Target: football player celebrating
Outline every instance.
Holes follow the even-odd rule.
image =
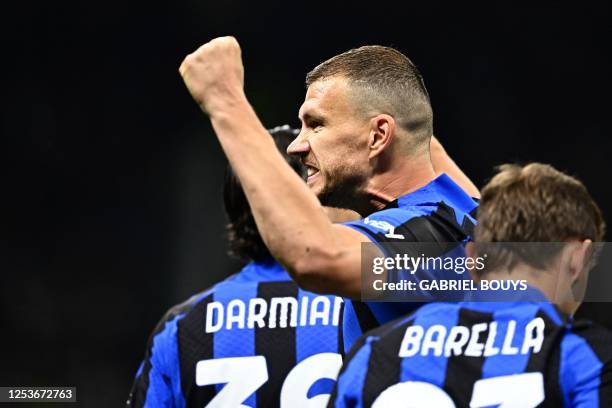
[[[268,248],[301,287],[312,291],[339,295],[356,300],[345,303],[344,335],[345,346],[349,346],[362,332],[406,313],[415,306],[404,303],[359,302],[361,291],[362,243],[382,244],[384,249],[375,248],[368,256],[393,255],[401,250],[394,244],[406,242],[453,242],[458,245],[468,240],[475,221],[473,215],[478,204],[446,174],[436,174],[431,155],[433,116],[428,94],[418,70],[407,57],[395,49],[379,46],[368,46],[348,51],[325,61],[308,74],[305,100],[299,111],[302,127],[300,134],[288,148],[289,153],[299,155],[308,169],[308,188],[280,156],[247,100],[243,88],[243,67],[240,48],[234,37],[222,37],[211,41],[186,57],[179,69],[188,90],[204,112],[208,114],[221,145],[244,188],[260,233]],[[353,209],[367,218],[335,226],[325,215],[321,205]],[[477,195],[471,183],[456,179]]]
[[[338,380],[336,393],[329,405],[340,407],[493,407],[612,407],[612,333],[602,327],[586,322],[574,321],[572,317],[583,297],[587,276],[596,256],[594,241],[603,240],[604,226],[600,210],[581,182],[546,165],[534,163],[523,167],[508,164],[483,188],[474,240],[468,247],[469,256],[489,255],[484,270],[473,270],[483,289],[483,282],[524,282],[524,290],[514,289],[474,291],[468,300],[456,303],[436,302],[423,306],[410,316],[388,323],[364,335],[351,351]]]

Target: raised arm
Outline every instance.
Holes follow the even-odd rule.
[[[243,90],[243,70],[240,47],[232,36],[214,39],[186,57],[179,70],[190,92],[203,111],[208,114],[220,143],[228,159],[241,182],[262,238],[272,253],[287,270],[300,286],[310,290],[337,294],[342,296],[360,297],[361,243],[367,241],[366,236],[346,226],[332,224],[316,197],[284,160],[248,102]]]

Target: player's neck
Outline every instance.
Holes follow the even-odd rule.
[[[418,157],[416,158],[406,158],[402,160],[396,160],[394,164],[390,168],[383,172],[373,175],[370,179],[366,190],[370,198],[370,202],[374,210],[379,210],[383,208],[387,205],[401,196],[415,191],[424,186],[435,179],[436,175],[429,157]]]

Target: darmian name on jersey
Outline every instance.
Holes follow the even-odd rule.
[[[524,326],[524,336],[515,336],[517,331],[517,324],[515,320],[509,320],[504,333],[498,333],[498,325],[495,321],[488,323],[479,323],[469,327],[457,325],[452,327],[448,330],[444,325],[433,325],[426,329],[418,324],[407,327],[399,351],[399,357],[410,357],[419,353],[423,356],[431,355],[448,357],[452,355],[463,355],[471,357],[487,357],[499,354],[510,355],[536,353],[540,352],[544,339],[545,321],[538,316]],[[480,334],[487,332],[485,342],[479,342]],[[521,343],[517,344],[516,338],[523,338]]]
[[[246,328],[251,329],[255,327],[281,328],[301,326],[330,325],[338,326],[340,317],[341,307],[343,300],[339,297],[335,297],[333,303],[328,296],[303,296],[300,301],[294,297],[273,297],[268,300],[261,298],[251,298],[246,302],[240,299],[234,299],[226,304],[216,301],[208,304],[206,314],[205,333],[213,333],[223,329],[229,330]]]

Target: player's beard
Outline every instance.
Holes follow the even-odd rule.
[[[372,212],[371,204],[364,188],[366,184],[367,178],[358,172],[347,171],[336,172],[335,177],[328,173],[324,176],[325,184],[317,196],[323,206],[347,209],[353,210],[360,214],[368,214]]]

